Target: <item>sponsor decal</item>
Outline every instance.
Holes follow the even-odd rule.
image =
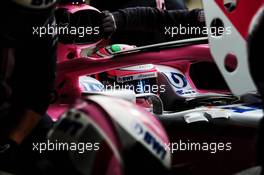
[[[172,72],[171,75],[171,77],[173,81],[173,85],[177,88],[183,88],[187,86],[187,81],[184,75],[183,75],[179,73]]]
[[[180,71],[176,70],[175,72],[165,72],[165,74],[168,79],[170,83],[174,88],[174,89],[178,95],[185,96],[187,96],[195,94],[196,92],[190,85],[187,80],[187,79],[184,74],[183,75]]]
[[[102,91],[104,89],[104,85],[102,83],[95,79],[91,77],[86,76],[82,76],[80,77],[79,78],[79,82],[80,86],[84,92],[95,92]]]
[[[135,132],[142,140],[152,151],[154,153],[163,161],[167,153],[165,148],[164,148],[163,144],[160,143],[150,132],[146,130],[138,123],[134,123],[133,126],[133,128]]]
[[[186,91],[182,90],[177,90],[176,92],[180,95],[187,95],[197,93],[193,90]]]
[[[115,79],[118,79],[116,80],[118,83],[122,83],[136,80],[140,80],[149,78],[153,78],[157,77],[157,73],[155,72],[151,72],[149,73],[142,73],[137,75],[127,76],[119,76]]]
[[[121,77],[117,77],[117,82],[120,83],[131,81],[135,80],[134,79],[133,76],[125,76]]]
[[[170,167],[171,158],[170,156],[170,152],[166,150],[164,142],[167,142],[167,138],[164,137],[166,136],[157,136],[154,131],[150,130],[147,126],[152,126],[157,132],[165,134],[162,128],[159,128],[152,120],[152,119],[147,116],[147,113],[142,112],[135,108],[133,104],[123,100],[119,99],[113,99],[108,97],[102,96],[91,96],[90,99],[101,105],[100,106],[123,128],[127,131],[130,136],[131,136],[141,144],[166,167]]]
[[[133,71],[145,71],[150,70],[155,68],[155,66],[151,64],[144,64],[146,65],[131,66],[132,67],[122,68],[118,70]]]
[[[84,87],[84,91],[87,92],[93,92],[102,91],[104,88],[101,84],[91,83],[80,82],[82,83],[80,84]]]
[[[231,110],[236,113],[243,113],[253,111],[261,109],[256,106],[248,106],[250,105],[246,106],[246,105],[244,106],[236,106],[228,107],[224,107],[221,109]]]

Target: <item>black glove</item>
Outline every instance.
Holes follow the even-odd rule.
[[[109,39],[112,35],[117,29],[116,19],[114,18],[113,14],[108,11],[103,11],[102,14],[103,14],[102,17],[102,27],[103,35],[105,39]]]
[[[0,142],[0,170],[3,170],[9,172],[14,173],[14,166],[15,168],[17,164],[16,159],[17,161],[18,145],[16,142],[9,139],[6,139]]]

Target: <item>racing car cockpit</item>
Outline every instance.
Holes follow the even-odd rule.
[[[112,141],[118,149],[125,143],[119,140],[121,130],[132,135],[125,126],[125,122],[119,118],[126,118],[129,122],[132,116],[143,116],[142,121],[149,121],[145,112],[156,116],[151,126],[155,128],[156,124],[162,129],[162,136],[167,133],[170,143],[166,137],[153,137],[158,141],[154,142],[151,136],[149,143],[167,142],[166,147],[166,159],[162,159],[163,165],[168,168],[169,160],[167,156],[169,151],[172,157],[172,165],[171,174],[233,174],[255,165],[256,155],[255,142],[258,126],[263,116],[262,107],[262,98],[256,89],[247,67],[247,44],[245,26],[248,26],[261,3],[253,3],[250,17],[247,17],[248,23],[238,24],[236,15],[242,13],[244,9],[240,6],[246,6],[246,2],[239,2],[229,14],[221,0],[203,0],[208,27],[217,18],[222,20],[223,25],[231,26],[233,35],[212,36],[201,38],[193,38],[139,47],[127,45],[125,43],[110,45],[99,34],[94,37],[86,36],[76,39],[75,35],[60,39],[58,58],[57,98],[50,108],[49,113],[56,121],[77,98],[83,97],[86,101],[75,104],[71,112],[65,113],[54,130],[50,133],[50,137],[55,140],[60,138],[67,139],[69,135],[63,136],[58,130],[65,119],[72,121],[81,120],[87,116],[98,114],[90,120],[106,120],[100,116],[107,114],[107,120],[111,119],[112,123],[106,128],[112,130],[114,136]],[[82,19],[89,19],[93,26],[99,26],[96,19],[100,17],[100,12],[92,7],[78,4],[79,5],[62,5],[57,11],[57,17],[64,24],[69,22],[75,26],[83,26]],[[253,62],[251,69],[255,82],[261,82],[261,77],[257,76],[261,69],[254,69],[261,63]],[[250,44],[250,61],[257,57],[253,45],[257,44]],[[143,132],[141,125],[133,124],[133,128],[139,133]],[[75,138],[75,141],[84,137],[88,133],[84,132]],[[134,109],[136,105],[140,111],[130,111],[129,107]],[[76,157],[70,155],[71,159],[77,164]],[[256,83],[259,89],[263,89],[261,83]],[[137,158],[127,159],[130,164]],[[111,149],[115,150],[108,141],[107,143]],[[118,122],[118,129],[112,124]],[[127,102],[119,102],[120,98]],[[235,14],[236,8],[241,9]],[[82,163],[78,168],[83,169]],[[162,128],[157,122],[161,122]],[[79,117],[74,118],[77,113]],[[115,102],[117,96],[119,100]]]

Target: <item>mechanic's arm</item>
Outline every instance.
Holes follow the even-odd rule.
[[[205,22],[203,10],[199,9],[195,9],[190,11],[186,10],[160,10],[156,8],[146,7],[138,7],[134,8],[130,8],[119,10],[115,12],[111,13],[108,12],[104,13],[104,16],[102,22],[103,31],[108,34],[111,34],[111,32],[118,31],[132,30],[137,31],[160,31],[166,26],[174,26],[183,25],[196,26],[200,27],[205,26]]]

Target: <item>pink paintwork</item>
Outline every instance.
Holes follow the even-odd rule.
[[[90,110],[84,111],[85,113],[94,115],[93,117],[96,123],[104,122],[108,127],[110,123],[111,124],[119,128],[122,128],[122,130],[113,128],[113,129],[108,131],[101,127],[106,132],[114,133],[113,137],[119,136],[119,142],[121,139],[123,150],[133,149],[134,145],[146,147],[150,154],[154,154],[161,163],[164,167],[169,168],[171,165],[171,155],[170,151],[165,149],[165,144],[169,144],[169,140],[165,130],[157,118],[139,106],[135,104],[129,102],[118,98],[102,96],[93,96],[87,99],[90,105],[82,105],[80,109],[96,108],[100,111],[105,111],[98,116]],[[151,137],[155,138],[157,144],[160,144],[161,148],[165,151],[164,156],[160,157],[160,152],[153,152],[153,148],[145,145],[146,144],[145,137],[141,137],[146,133],[150,133]],[[127,139],[127,137],[131,137],[136,142],[122,142],[122,141]],[[140,156],[136,150],[133,154]],[[101,117],[104,121],[97,120]],[[133,164],[137,165],[137,161]],[[115,131],[119,134],[112,132]],[[140,144],[136,144],[137,141]]]
[[[58,63],[57,70],[57,79],[56,84],[58,96],[57,104],[52,105],[49,109],[49,114],[57,114],[57,112],[51,112],[55,110],[60,110],[62,104],[70,104],[74,102],[76,98],[80,98],[82,92],[79,86],[78,77],[84,75],[95,74],[112,70],[119,68],[132,66],[146,64],[154,64],[170,66],[170,67],[185,68],[186,72],[188,72],[188,63],[195,61],[213,61],[210,52],[208,44],[201,44],[199,45],[194,45],[186,46],[178,48],[172,48],[161,50],[158,52],[146,52],[144,53],[140,52],[119,56],[112,58],[95,58],[91,57],[83,58],[76,58],[69,60],[65,59],[65,60]],[[51,116],[56,119],[59,115]]]
[[[70,59],[79,58],[81,57],[81,52],[83,49],[90,48],[96,48],[101,46],[102,45],[107,45],[108,41],[107,41],[103,39],[95,43],[91,44],[68,44],[58,43],[57,50],[57,63],[59,63],[70,60]],[[93,59],[94,58],[92,56],[91,59]],[[95,57],[94,57],[95,60],[97,58]]]
[[[81,50],[87,48],[96,48],[101,46],[99,45],[105,45],[109,42],[104,39],[102,39],[94,43],[86,44],[64,44],[59,42],[57,48],[57,57],[58,63],[65,61],[68,59],[70,59],[78,57],[78,58],[81,57]],[[99,10],[93,7],[86,4],[80,4],[76,5],[70,4],[66,4],[64,5],[60,5],[57,7],[57,11],[59,9],[66,9],[69,14],[73,14],[77,12],[84,11],[93,11],[100,13],[101,13]]]
[[[249,32],[248,30],[252,20],[254,16],[258,10],[264,2],[263,0],[256,0],[252,1],[244,0],[236,0],[237,2],[237,6],[235,10],[231,12],[228,12],[224,6],[224,0],[215,0],[219,7],[225,14],[233,24],[242,36],[246,39],[247,39],[248,33]]]
[[[68,9],[66,10],[70,13],[74,13],[82,10],[93,10],[99,12],[97,13],[101,13],[99,10],[93,7],[86,4],[62,4],[64,5],[60,5],[56,8],[61,8]]]
[[[68,105],[74,103],[75,99],[80,98],[82,94],[82,91],[79,85],[79,76],[95,74],[106,72],[112,72],[120,68],[145,64],[164,65],[176,68],[183,71],[194,89],[196,88],[189,75],[189,69],[193,61],[213,61],[208,44],[192,45],[175,48],[171,48],[158,51],[139,52],[112,57],[97,57],[94,55],[85,58],[80,55],[82,51],[87,48],[97,48],[103,45],[107,46],[107,41],[103,39],[93,44],[66,44],[58,43],[58,55],[57,77],[56,84],[57,100],[55,104],[51,105],[48,112],[55,119],[57,119],[60,113],[65,109],[63,105]],[[96,9],[88,5],[81,4],[79,5],[65,5],[57,7],[67,9],[69,13],[74,13],[81,10],[94,10],[100,12]],[[199,88],[198,93],[206,93],[209,91],[204,91]],[[227,63],[232,66],[233,63]],[[219,93],[219,91],[214,91],[215,93]]]
[[[113,175],[122,175],[123,171],[121,155],[122,150],[121,141],[117,133],[115,125],[110,116],[106,114],[104,110],[98,105],[90,100],[89,102],[85,100],[77,100],[73,106],[71,107],[75,109],[69,113],[65,113],[64,117],[57,121],[57,125],[50,131],[49,135],[49,139],[59,141],[66,139],[70,143],[83,141],[84,136],[87,142],[88,139],[92,143],[96,143],[100,144],[100,149],[96,150],[98,151],[90,152],[88,151],[84,153],[85,156],[82,155],[76,159],[77,155],[71,154],[70,153],[68,157],[70,161],[81,174],[87,174],[100,175],[104,174]],[[75,119],[83,128],[78,130],[78,134],[74,135],[74,137],[68,132],[63,132],[61,128],[64,122],[71,122]],[[82,119],[80,120],[74,118],[77,114],[81,114]],[[93,134],[85,132],[88,127]],[[87,170],[87,166],[89,166],[89,170]]]
[[[142,71],[134,70],[127,70],[119,69],[113,70],[106,72],[109,74],[107,75],[114,76],[126,76],[135,75],[147,73],[156,72],[158,71],[154,68],[156,67],[154,67],[151,69]]]

